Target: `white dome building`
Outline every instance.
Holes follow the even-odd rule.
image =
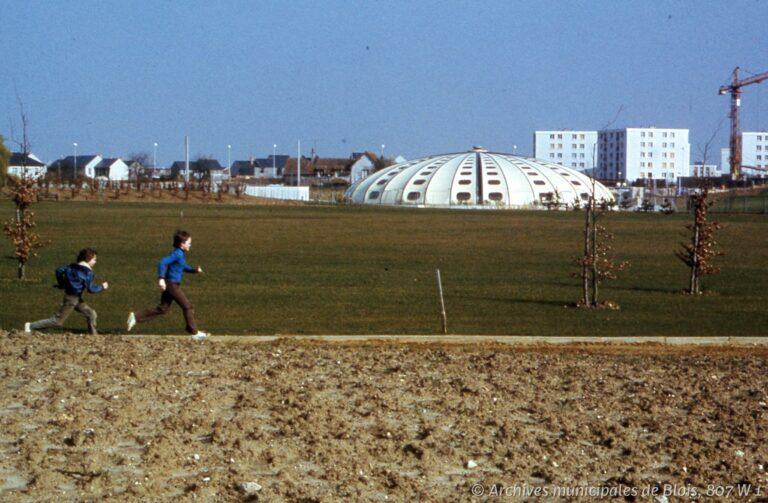
[[[426,207],[516,208],[535,208],[555,204],[564,207],[587,201],[592,189],[592,179],[579,171],[541,160],[500,153],[493,153],[477,147],[467,152],[433,156],[400,163],[381,170],[351,185],[345,195],[347,201],[357,204],[372,204]],[[596,200],[615,201],[612,195],[602,184],[594,182]]]

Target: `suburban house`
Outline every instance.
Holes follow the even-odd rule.
[[[39,159],[34,154],[30,153],[25,154],[17,152],[12,152],[9,162],[7,174],[19,178],[38,179],[45,176],[47,169],[46,164]]]
[[[378,159],[374,153],[370,152],[363,152],[361,153],[353,153],[352,158],[354,162],[350,167],[349,182],[352,184],[366,177],[375,171],[375,166]]]
[[[315,156],[311,157],[302,157],[301,175],[303,184],[320,185],[348,185],[366,177],[375,171],[378,158],[373,152],[355,152],[348,158],[323,158]],[[287,160],[283,175],[284,182],[289,185],[296,185],[297,158],[291,158]]]
[[[50,164],[47,171],[51,177],[58,178],[65,180],[70,180],[78,178],[95,178],[95,168],[104,159],[98,155],[81,155],[79,156],[68,156],[57,160]]]
[[[289,157],[288,155],[279,155],[273,156],[271,155],[266,158],[252,158],[246,161],[234,161],[230,171],[232,177],[256,178],[271,179],[277,179],[282,177],[284,167]]]
[[[101,160],[94,168],[95,178],[102,180],[115,181],[128,181],[130,173],[129,167],[121,158],[106,158]]]
[[[216,159],[199,159],[198,161],[189,161],[190,180],[201,180],[209,178],[214,185],[230,178],[229,168],[222,167]],[[171,167],[171,178],[184,178],[186,166],[184,161],[175,161]]]

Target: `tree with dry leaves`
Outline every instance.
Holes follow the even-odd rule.
[[[11,198],[15,206],[15,217],[3,223],[3,231],[12,243],[14,247],[14,255],[17,261],[17,275],[20,280],[26,279],[26,266],[29,260],[37,256],[37,250],[43,246],[41,238],[35,231],[36,224],[34,220],[34,213],[30,208],[37,200],[37,188],[35,182],[27,177],[26,163],[29,155],[30,149],[27,133],[27,118],[20,100],[18,101],[21,109],[22,139],[18,143],[22,153],[21,160],[22,164],[21,179],[13,180],[10,187],[11,191]]]
[[[600,284],[608,280],[613,280],[617,278],[617,273],[630,267],[628,261],[617,262],[612,258],[614,235],[608,231],[606,227],[598,223],[612,207],[609,201],[595,201],[594,180],[593,181],[593,189],[585,208],[585,217],[583,229],[583,252],[581,256],[575,259],[575,264],[579,267],[579,271],[571,275],[582,280],[582,299],[576,304],[580,307],[589,308],[618,308],[617,304],[611,301],[599,302]]]
[[[690,240],[682,243],[675,254],[690,269],[689,285],[685,292],[692,295],[698,295],[702,293],[701,284],[701,277],[719,273],[719,268],[715,267],[712,262],[716,257],[724,255],[718,248],[718,244],[715,238],[715,233],[723,227],[718,221],[709,221],[708,212],[709,208],[715,203],[710,199],[708,187],[705,187],[690,197],[690,204],[693,210],[693,223],[686,225],[689,233],[682,234]]]

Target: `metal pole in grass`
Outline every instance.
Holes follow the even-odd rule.
[[[441,326],[443,334],[447,334],[447,323],[445,306],[444,301],[440,270],[436,268],[436,276],[439,294],[440,299],[441,311]]]

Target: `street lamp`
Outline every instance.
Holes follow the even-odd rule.
[[[77,177],[77,150],[78,144],[79,143],[75,142],[73,143],[74,153],[73,162],[74,168],[73,177]]]
[[[381,159],[385,158],[384,157],[385,148],[385,144],[382,144],[381,147]]]
[[[517,145],[513,145],[513,154],[516,154]]]
[[[228,151],[227,158],[227,168],[229,169],[231,166],[231,146],[229,143],[227,146]]]
[[[153,169],[156,168],[156,158],[158,143],[156,142],[154,142],[153,147]]]
[[[277,177],[276,166],[276,149],[277,145],[275,144],[273,144],[273,168],[272,177]]]

